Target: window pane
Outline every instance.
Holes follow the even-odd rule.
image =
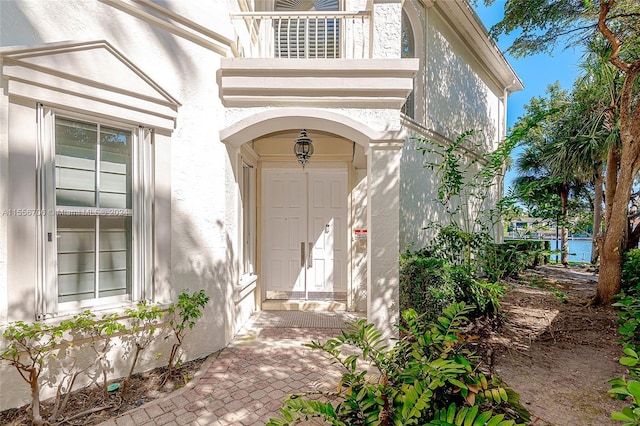
[[[243,163],[242,190],[243,226],[243,274],[254,274],[255,246],[255,170],[249,165]]]
[[[56,198],[56,204],[60,206],[84,206],[91,207],[95,206],[95,178],[96,156],[97,125],[57,118],[55,128]]]
[[[100,138],[100,197],[99,201],[100,207],[131,209],[131,166],[132,162],[131,149],[131,132],[106,127],[102,127]]]
[[[131,217],[100,217],[99,250],[99,297],[129,294],[131,286]]]
[[[58,288],[58,302],[64,302],[94,298],[95,291],[95,218],[79,216],[57,216]]]

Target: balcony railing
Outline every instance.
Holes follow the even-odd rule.
[[[260,58],[346,58],[361,59],[370,57],[369,33],[370,29],[370,12],[252,12],[232,14],[240,44],[240,50],[243,57]]]

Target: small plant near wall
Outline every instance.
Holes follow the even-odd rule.
[[[168,315],[170,315],[169,325],[172,333],[176,341],[172,346],[167,367],[167,372],[163,384],[170,378],[174,370],[181,363],[181,353],[183,341],[186,335],[187,331],[193,329],[196,323],[196,320],[202,317],[204,306],[209,302],[210,297],[204,293],[204,289],[190,295],[188,290],[184,290],[178,297],[178,301],[170,305],[168,309]]]
[[[114,313],[99,317],[88,309],[67,320],[57,323],[50,323],[46,321],[28,322],[19,321],[6,325],[2,336],[7,343],[0,355],[0,361],[5,361],[14,367],[30,388],[31,402],[29,411],[34,425],[56,424],[113,407],[112,392],[118,389],[124,390],[144,350],[168,328],[177,341],[172,345],[167,372],[162,385],[169,379],[181,361],[181,348],[188,330],[193,329],[210,298],[201,290],[192,294],[187,290],[178,295],[178,300],[165,310],[158,304],[150,304],[145,301],[138,303],[135,308],[126,309],[124,317]],[[95,405],[84,411],[69,414],[65,412],[77,378],[84,375],[101,390]],[[108,375],[113,369],[110,353],[114,346],[113,338],[117,336],[125,343],[123,356],[131,362],[127,376],[119,383],[108,384]],[[41,389],[46,384],[54,386],[56,391],[54,402],[43,407],[40,398]],[[85,351],[92,351],[93,356],[87,357]]]
[[[380,332],[372,325],[361,319],[339,336],[323,343],[311,342],[307,347],[325,352],[344,372],[335,392],[314,391],[288,396],[280,410],[281,417],[270,419],[268,426],[285,426],[298,424],[313,419],[320,419],[329,424],[349,426],[356,425],[492,425],[509,426],[529,421],[529,413],[518,401],[519,397],[510,389],[503,386],[497,378],[487,377],[478,371],[475,357],[467,348],[468,339],[461,334],[460,325],[467,320],[466,315],[474,308],[462,303],[454,303],[444,309],[436,321],[427,321],[413,310],[403,312],[405,327],[401,328],[403,338],[391,349],[386,348]],[[358,355],[344,355],[343,350],[357,348]]]
[[[129,334],[123,338],[135,348],[128,375],[123,382],[122,387],[126,389],[126,384],[133,374],[141,353],[163,332],[159,326],[162,319],[165,315],[165,311],[160,304],[151,305],[146,301],[142,301],[137,304],[136,308],[127,309],[125,312],[132,324],[128,330]]]
[[[4,339],[8,341],[8,347],[0,354],[0,358],[16,368],[22,379],[29,384],[31,395],[31,415],[34,425],[41,425],[46,424],[41,412],[40,393],[40,378],[47,364],[48,359],[54,355],[53,351],[61,342],[65,333],[71,326],[71,322],[66,322],[56,325],[52,325],[40,322],[28,323],[18,321],[7,326],[3,334]]]
[[[109,362],[107,355],[111,347],[111,337],[116,333],[127,331],[123,324],[119,323],[117,314],[105,315],[99,319],[95,314],[88,310],[86,310],[81,313],[74,316],[72,322],[74,329],[78,334],[77,337],[90,339],[88,345],[95,354],[95,362],[97,366],[93,380],[97,383],[100,376],[102,377],[102,385],[104,400],[108,400],[109,396],[107,375],[109,370]]]

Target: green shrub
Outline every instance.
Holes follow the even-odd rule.
[[[640,425],[640,271],[640,250],[634,249],[625,254],[622,272],[622,279],[623,291],[617,297],[618,301],[612,305],[620,309],[618,322],[620,325],[618,330],[621,336],[620,342],[624,344],[623,355],[618,362],[628,368],[630,379],[628,380],[624,377],[611,379],[609,382],[612,386],[608,393],[617,398],[630,401],[630,406],[624,408],[619,412],[613,412],[611,416],[613,420],[623,421],[625,426],[633,426]]]
[[[634,289],[640,293],[640,249],[634,249],[627,251],[624,255],[622,269],[621,286],[623,291]]]
[[[508,277],[514,277],[526,269],[531,268],[546,263],[550,248],[550,241],[510,240],[502,243],[491,243],[486,245],[480,260],[481,266],[490,281],[496,281]]]
[[[470,288],[470,295],[466,300],[472,301],[476,307],[476,312],[480,315],[485,315],[491,317],[495,317],[499,312],[501,308],[500,302],[506,294],[507,287],[501,283],[497,282],[478,280],[474,280],[473,284]]]
[[[345,370],[335,392],[312,391],[307,393],[288,396],[280,410],[282,418],[271,418],[269,426],[293,425],[316,418],[333,425],[443,425],[456,424],[449,419],[464,419],[464,424],[498,424],[506,426],[529,421],[529,412],[518,402],[519,396],[494,377],[487,377],[478,371],[473,354],[466,347],[467,342],[459,328],[472,308],[462,303],[455,303],[443,310],[437,320],[429,322],[412,310],[404,311],[403,338],[390,349],[385,346],[380,332],[372,325],[360,320],[339,336],[324,343],[314,342],[305,346],[322,351]],[[341,352],[346,348],[358,348],[358,355],[345,355]],[[374,370],[359,367],[359,361],[372,366]],[[317,400],[320,395],[332,402]]]
[[[425,257],[425,251],[413,252],[415,253],[406,252],[400,256],[400,279],[399,306],[401,312],[411,308],[420,313],[424,313],[430,318],[434,318],[447,306],[459,299],[461,294],[451,276],[451,268],[444,260],[431,257]]]
[[[176,340],[172,347],[167,366],[167,372],[163,381],[162,385],[170,378],[174,371],[182,362],[181,354],[183,342],[187,332],[195,327],[196,321],[203,316],[205,306],[210,300],[210,296],[206,295],[203,289],[190,295],[190,290],[184,289],[178,296],[178,301],[170,305],[167,310],[169,317],[170,332]]]
[[[414,309],[420,314],[429,319],[435,319],[444,308],[454,302],[464,302],[469,305],[476,306],[471,315],[476,316],[486,315],[492,316],[497,314],[500,306],[500,301],[505,294],[507,288],[500,283],[480,280],[475,277],[476,272],[467,265],[451,265],[446,260],[427,256],[431,253],[425,250],[414,252],[406,252],[400,256],[400,310]]]

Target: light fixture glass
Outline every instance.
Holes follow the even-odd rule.
[[[312,139],[307,136],[306,129],[302,129],[298,138],[296,138],[294,148],[294,152],[298,160],[302,165],[304,169],[304,167],[314,152],[314,148],[312,144]]]

